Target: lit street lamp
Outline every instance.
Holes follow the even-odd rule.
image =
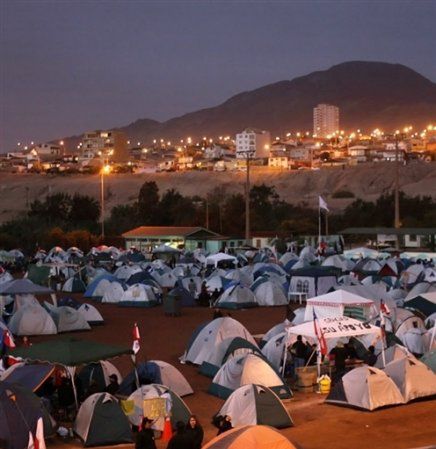
[[[106,164],[101,169],[100,173],[101,201],[101,237],[103,241],[105,234],[104,224],[105,206],[104,183],[104,175],[106,175],[110,173],[110,166]]]

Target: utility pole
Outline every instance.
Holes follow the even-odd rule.
[[[399,193],[399,153],[398,136],[396,133],[395,142],[395,184],[394,199],[395,215],[394,222],[394,226],[397,230],[401,227],[400,216]],[[399,250],[399,239],[401,235],[397,234],[396,243],[396,249]]]
[[[205,205],[206,221],[205,219],[206,225],[206,229],[209,229],[209,204],[208,195],[206,195],[205,201]]]
[[[247,245],[250,244],[250,165],[251,153],[247,151],[245,155],[246,159],[246,172],[245,195],[245,240]]]

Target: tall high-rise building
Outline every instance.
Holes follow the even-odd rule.
[[[313,134],[319,137],[325,138],[330,135],[339,130],[339,107],[327,104],[318,104],[313,110]]]

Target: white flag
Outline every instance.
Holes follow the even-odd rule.
[[[324,199],[320,196],[319,197],[319,208],[322,209],[327,210],[325,211],[329,212],[328,206]]]

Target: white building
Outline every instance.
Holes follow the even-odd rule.
[[[324,138],[334,133],[339,130],[339,108],[335,106],[326,104],[318,104],[313,110],[313,133],[318,137]]]
[[[40,156],[60,156],[61,154],[61,147],[58,145],[53,144],[49,143],[45,143],[43,144],[39,144],[33,147],[33,148],[37,153]]]
[[[247,157],[247,153],[252,158],[268,158],[270,150],[270,133],[267,131],[261,131],[253,129],[247,129],[236,135],[236,157],[242,159]]]
[[[101,157],[120,162],[121,161],[127,161],[129,158],[129,154],[127,148],[127,143],[125,134],[120,131],[114,131],[110,130],[106,131],[96,130],[97,131],[88,132],[84,134],[81,147],[82,151],[82,157],[86,158]]]

